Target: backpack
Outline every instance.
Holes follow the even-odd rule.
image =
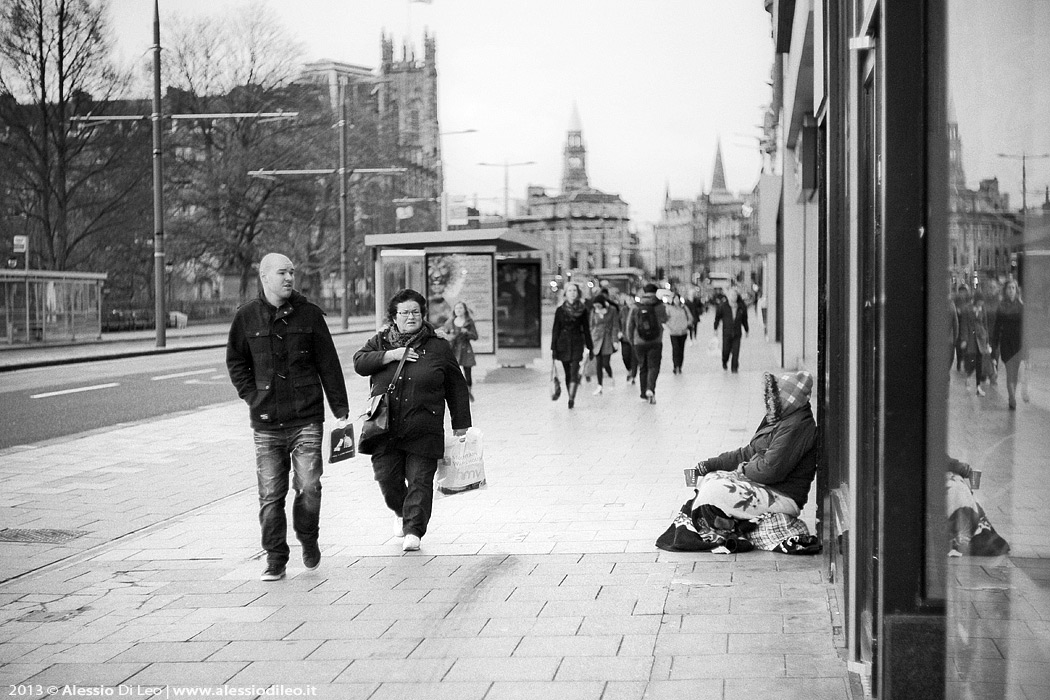
[[[636,328],[639,338],[645,341],[654,341],[659,339],[662,334],[662,327],[655,310],[655,305],[645,304],[639,304],[637,307]]]

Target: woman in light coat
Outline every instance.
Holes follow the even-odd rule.
[[[692,313],[686,305],[680,295],[674,294],[672,301],[668,308],[668,320],[665,325],[669,333],[672,347],[673,374],[681,374],[684,360],[685,345],[690,329],[695,323]]]

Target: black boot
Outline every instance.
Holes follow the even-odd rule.
[[[568,408],[571,409],[574,407],[574,403],[575,397],[580,383],[569,383],[567,388],[568,398]]]

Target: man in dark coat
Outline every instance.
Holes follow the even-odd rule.
[[[741,339],[745,332],[749,332],[747,308],[746,304],[735,288],[729,291],[732,300],[723,294],[720,299],[715,315],[714,326],[716,332],[722,326],[722,361],[723,369],[730,369],[734,373],[739,372],[739,358]]]
[[[230,329],[227,347],[227,369],[239,396],[247,403],[254,435],[263,547],[267,554],[267,564],[261,578],[265,581],[282,580],[290,553],[286,537],[285,499],[289,488],[289,470],[294,470],[293,528],[302,546],[304,566],[311,571],[321,563],[318,543],[322,464],[321,447],[326,395],[333,414],[344,424],[348,417],[349,407],[342,369],[323,311],[294,289],[294,265],[285,255],[270,253],[260,263],[261,295],[239,308]]]

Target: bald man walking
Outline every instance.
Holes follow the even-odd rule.
[[[292,486],[296,492],[292,506],[293,528],[302,546],[303,565],[309,570],[318,568],[321,556],[318,542],[322,467],[322,434],[326,396],[333,415],[345,423],[349,410],[343,372],[323,311],[294,289],[294,266],[288,257],[273,252],[262,257],[259,267],[261,292],[257,298],[239,307],[230,329],[227,347],[227,369],[239,396],[247,403],[254,435],[263,548],[267,554],[267,564],[261,578],[264,582],[284,579],[289,555],[285,501],[289,488],[289,471],[293,473]]]

